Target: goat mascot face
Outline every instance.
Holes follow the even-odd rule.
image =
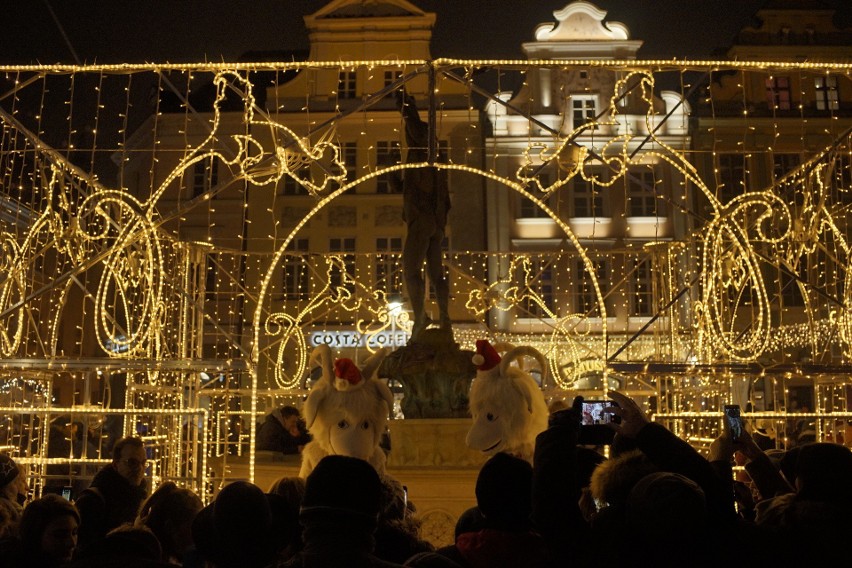
[[[536,436],[547,427],[548,412],[544,396],[535,380],[519,366],[511,367],[513,361],[524,356],[534,357],[539,364],[544,378],[547,370],[546,360],[540,352],[530,347],[519,347],[511,349],[501,358],[496,349],[486,341],[479,339],[473,361],[478,367],[477,375],[471,386],[470,397],[470,408],[474,421],[467,435],[466,444],[472,449],[479,450],[488,455],[504,452],[532,461]]]
[[[371,356],[360,370],[351,359],[339,359],[333,362],[329,346],[319,346],[312,354],[312,360],[320,357],[323,371],[323,375],[308,396],[303,409],[307,426],[314,438],[303,450],[300,476],[305,478],[325,455],[343,455],[363,459],[371,463],[379,473],[384,473],[386,457],[379,444],[393,405],[392,393],[385,383],[372,377],[387,352],[383,349]]]

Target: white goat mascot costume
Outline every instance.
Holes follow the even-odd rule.
[[[323,374],[308,396],[303,409],[307,426],[314,439],[304,447],[299,477],[306,478],[323,457],[336,454],[364,459],[373,465],[380,474],[384,473],[386,458],[379,444],[393,406],[393,395],[385,383],[373,377],[386,353],[384,348],[370,357],[360,370],[350,359],[338,359],[333,362],[330,347],[323,345],[312,351],[311,360],[320,359]]]
[[[532,461],[536,436],[547,428],[548,412],[543,393],[533,378],[520,367],[510,367],[512,362],[526,355],[536,359],[541,369],[543,379],[547,371],[547,364],[543,355],[533,347],[523,346],[510,349],[502,358],[491,344],[484,340],[478,340],[473,362],[479,368],[470,390],[470,408],[474,421],[466,437],[466,445],[472,449],[479,450],[488,455],[504,452]]]

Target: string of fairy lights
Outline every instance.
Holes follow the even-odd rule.
[[[785,75],[838,77],[849,81],[852,64],[828,62],[630,61],[470,61],[441,59],[429,62],[412,60],[161,65],[10,66],[2,69],[0,160],[2,186],[0,310],[1,398],[21,389],[18,369],[38,369],[26,390],[38,393],[44,409],[105,408],[107,385],[123,381],[124,432],[142,431],[157,449],[159,476],[207,487],[207,446],[227,434],[217,412],[255,423],[270,401],[304,394],[310,352],[322,340],[357,356],[409,335],[412,321],[396,299],[404,297],[401,252],[405,235],[401,197],[386,182],[429,166],[446,171],[457,203],[464,203],[463,186],[474,184],[502,206],[509,232],[521,202],[534,206],[535,238],[513,233],[505,249],[465,250],[463,223],[473,210],[452,211],[444,263],[450,279],[455,341],[468,350],[480,339],[534,345],[549,362],[548,396],[567,396],[573,391],[631,388],[685,438],[706,439],[739,376],[735,371],[673,375],[662,369],[617,376],[608,369],[614,361],[709,365],[800,363],[843,365],[852,353],[851,289],[846,213],[851,178],[848,121],[828,107],[824,119],[806,114],[806,108],[750,110],[749,85]],[[570,107],[554,109],[552,122],[538,120],[535,94],[508,114],[528,122],[522,133],[500,137],[481,125],[473,78],[496,69],[498,89],[511,73],[533,94],[530,70],[542,67],[564,75],[587,69],[613,74],[612,88],[595,117],[573,124]],[[754,418],[816,418],[820,436],[846,417],[846,382],[835,372],[807,376],[792,372],[755,378],[775,385]],[[621,238],[582,230],[572,210],[579,185],[589,186],[609,211],[592,219],[640,234],[629,208],[638,167],[652,173],[645,191],[654,197],[656,227],[652,236]],[[404,124],[395,106],[381,102],[402,84],[434,107],[431,121],[448,159],[437,162],[405,162]],[[682,101],[700,73],[723,74],[689,103],[700,107],[693,135],[667,131],[661,119],[659,85],[677,83]],[[791,402],[804,379],[815,381],[812,412],[794,413]],[[780,154],[797,154],[800,160],[776,179],[760,172]],[[347,93],[340,74],[364,77],[376,92]],[[21,413],[0,431],[0,446],[26,425]],[[732,153],[743,158],[732,179],[721,162]],[[254,428],[248,428],[249,458],[254,461]],[[735,118],[724,110],[733,100],[743,109]],[[742,190],[722,196],[737,175]],[[428,73],[435,76],[434,93],[425,88]],[[113,366],[117,360],[132,368],[124,375]],[[23,408],[22,398],[1,406]],[[57,458],[39,455],[33,465]]]

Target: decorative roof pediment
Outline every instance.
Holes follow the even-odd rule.
[[[553,11],[558,23],[542,23],[535,30],[535,40],[544,42],[549,41],[620,41],[629,39],[629,31],[624,24],[617,22],[604,22],[607,12],[586,1],[580,0],[569,4],[560,10]]]
[[[314,19],[336,19],[359,18],[404,17],[408,16],[419,17],[424,16],[424,11],[405,0],[334,0],[312,15]]]

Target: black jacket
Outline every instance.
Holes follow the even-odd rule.
[[[80,514],[81,520],[78,535],[78,550],[81,550],[103,537],[111,530],[125,523],[133,523],[147,493],[145,482],[135,487],[117,472],[112,463],[98,471],[89,487],[80,495],[75,504]]]
[[[296,437],[292,436],[284,427],[274,414],[269,414],[261,425],[257,434],[256,449],[260,451],[277,451],[286,454],[299,454],[299,446],[303,446],[311,441],[311,437],[309,433],[300,430],[300,436]]]

